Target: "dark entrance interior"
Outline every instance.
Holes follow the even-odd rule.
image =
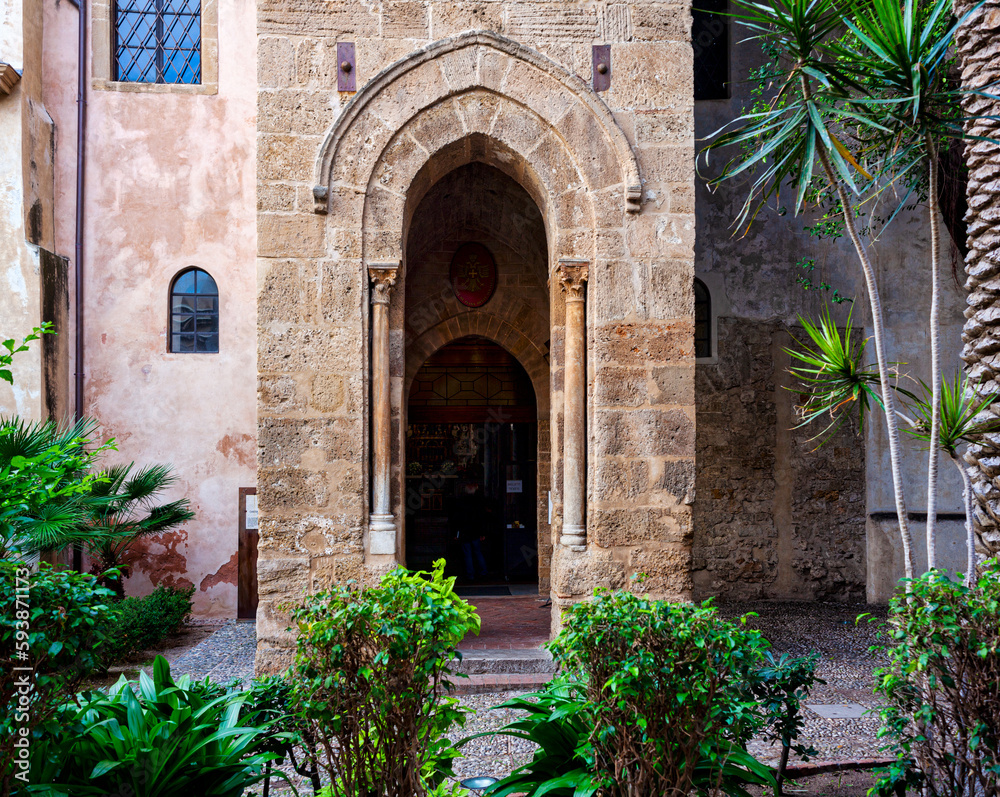
[[[486,339],[469,336],[445,346],[429,358],[415,375],[408,399],[408,423],[406,435],[406,562],[411,569],[427,569],[436,558],[446,558],[448,573],[467,583],[466,554],[471,554],[474,571],[478,562],[467,540],[455,540],[455,500],[468,484],[477,483],[484,497],[480,544],[488,575],[473,574],[476,588],[488,592],[494,588],[505,592],[506,585],[536,585],[538,580],[536,491],[537,479],[537,414],[532,383],[521,365],[506,350]]]

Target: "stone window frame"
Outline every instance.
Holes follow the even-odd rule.
[[[695,364],[716,365],[719,361],[719,346],[718,319],[728,314],[730,309],[722,277],[718,275],[697,273],[692,280],[692,301],[693,299],[693,285],[695,279],[701,282],[706,289],[710,297],[709,306],[709,330],[711,346],[711,355],[707,357],[695,357]]]
[[[112,51],[115,0],[94,0],[91,6],[92,54],[92,74],[91,87],[96,90],[116,91],[138,93],[158,93],[204,95],[218,95],[218,0],[201,0],[201,84],[146,83],[112,80],[114,55]]]

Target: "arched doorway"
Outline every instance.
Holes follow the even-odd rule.
[[[429,357],[414,377],[409,393],[406,438],[406,563],[413,569],[427,569],[438,557],[448,560],[448,573],[465,582],[474,582],[478,591],[537,586],[538,574],[536,497],[537,463],[537,408],[531,380],[516,359],[499,345],[479,336],[467,336],[444,347]],[[462,538],[455,538],[461,528],[455,510],[464,491],[480,492],[485,510],[472,539],[464,529]]]

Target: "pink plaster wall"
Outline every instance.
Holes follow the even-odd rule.
[[[90,90],[88,103],[85,266],[86,412],[100,420],[104,435],[115,438],[118,448],[105,462],[172,463],[180,480],[167,497],[188,497],[198,518],[162,541],[151,542],[125,588],[129,594],[147,594],[157,583],[195,584],[195,613],[205,616],[235,617],[238,489],[256,484],[256,286],[255,169],[256,135],[255,5],[247,0],[219,0],[219,93],[207,95]],[[195,265],[211,273],[220,288],[220,354],[167,354],[168,288],[177,271]],[[61,158],[59,177],[64,211],[71,214],[72,158]],[[53,62],[67,61],[59,51],[75,54],[75,30],[60,29],[67,41],[54,47]]]

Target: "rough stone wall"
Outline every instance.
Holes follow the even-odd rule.
[[[699,598],[714,595],[729,599],[856,600],[865,595],[865,490],[864,445],[856,427],[845,426],[820,448],[812,438],[820,427],[795,429],[794,404],[800,399],[787,372],[789,357],[783,350],[802,334],[777,322],[754,322],[743,319],[719,318],[718,362],[696,366],[697,440],[696,470],[697,498],[694,505],[694,580]]]
[[[596,585],[622,586],[634,571],[653,575],[644,588],[663,595],[688,595],[694,440],[692,333],[693,160],[691,63],[688,10],[684,5],[589,2],[380,3],[258,1],[258,40],[259,472],[261,539],[258,669],[277,667],[287,656],[286,619],[276,607],[329,579],[375,578],[401,556],[367,553],[369,424],[368,265],[398,262],[405,276],[404,239],[418,202],[443,175],[472,161],[486,162],[522,184],[545,219],[549,275],[563,257],[591,263],[587,297],[590,546],[586,552],[555,551],[551,584],[556,607],[587,596]],[[564,293],[550,278],[550,408],[553,467],[553,538],[561,531],[562,357]],[[336,92],[336,42],[356,43],[358,94]],[[598,98],[591,89],[591,46],[611,43],[612,87]],[[391,322],[391,393],[396,407],[403,397],[403,328]],[[499,320],[489,336],[506,347],[521,344],[516,328]],[[612,493],[598,488],[623,470],[636,474],[635,483]],[[340,402],[317,402],[317,381],[336,386]],[[313,550],[296,542],[308,530],[317,532]],[[393,468],[400,466],[397,432]],[[315,184],[328,190],[316,200]]]

